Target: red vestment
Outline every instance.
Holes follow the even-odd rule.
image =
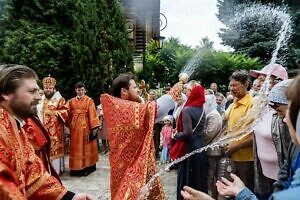
[[[30,144],[26,135],[27,134],[23,128],[18,129],[16,121],[4,108],[0,108],[0,199],[16,200],[23,199],[27,199],[31,200],[38,199],[48,200],[57,199],[61,199],[66,194],[67,190],[60,184],[58,180],[49,174],[46,170],[42,162],[35,153],[31,144]]]
[[[57,174],[52,165],[50,159],[50,138],[47,132],[37,117],[31,117],[33,118],[28,118],[24,121],[27,123],[23,126],[23,128],[27,134],[27,137],[29,141],[33,147],[35,151],[35,153],[42,161],[48,173],[55,177],[61,182],[59,175]]]
[[[68,113],[65,100],[59,93],[60,92],[56,92],[52,97],[51,99],[43,98],[41,103],[38,108],[39,114],[40,119],[48,133],[50,137],[51,144],[50,153],[50,157],[51,161],[59,158],[64,157],[64,125],[68,117]]]
[[[68,104],[69,111],[69,115],[70,123],[69,121],[70,135],[70,148],[69,152],[70,156],[69,161],[69,168],[72,170],[81,170],[85,168],[96,164],[99,158],[98,153],[97,141],[95,140],[88,142],[88,134],[92,132],[92,128],[93,129],[100,126],[100,120],[99,120],[94,102],[89,96],[84,96],[79,99],[75,97],[70,100]]]
[[[156,115],[156,102],[140,103],[124,100],[105,94],[101,96],[101,102],[103,107],[103,111],[108,131],[108,138],[110,145],[110,152],[109,157],[111,169],[111,178],[110,182],[111,186],[111,199],[114,200],[136,199],[141,189],[150,179],[156,172],[155,158],[153,136],[153,128]],[[149,195],[148,199],[165,199],[164,193],[159,178],[156,178]]]

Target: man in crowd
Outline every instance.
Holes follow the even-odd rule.
[[[104,116],[108,130],[108,136],[110,143],[110,147],[111,185],[111,196],[112,200],[131,199],[136,199],[142,187],[156,172],[156,163],[154,151],[153,132],[153,128],[155,121],[160,121],[175,105],[173,99],[177,98],[181,91],[172,90],[167,94],[162,96],[154,102],[139,103],[138,88],[132,74],[120,74],[113,82],[112,90],[114,97],[107,94],[101,95]],[[165,199],[165,198],[159,178],[155,178],[151,187],[148,198],[142,196],[142,199]]]
[[[247,72],[243,70],[233,72],[230,78],[230,89],[235,98],[233,104],[226,113],[227,129],[229,132],[242,117],[245,116],[252,106],[253,104],[253,100],[252,96],[248,94],[247,89],[250,82],[249,77]],[[253,153],[253,149],[252,145],[253,139],[252,135],[248,135],[248,136],[238,141],[234,141],[228,144],[228,145],[225,149],[226,154],[230,155],[235,164],[236,169],[236,173],[244,182],[248,188],[253,189],[254,185],[254,180]],[[230,133],[233,134],[239,134],[237,133]]]
[[[92,172],[96,171],[96,164],[98,160],[98,149],[96,140],[97,140],[100,123],[95,105],[93,99],[85,95],[86,91],[85,86],[82,82],[77,82],[75,85],[75,89],[77,96],[69,100],[68,105],[69,116],[70,140],[70,155],[69,164],[70,172],[71,176],[86,176]]]
[[[57,174],[61,174],[64,170],[64,125],[66,122],[68,115],[65,99],[61,95],[55,88],[56,84],[56,80],[50,76],[43,79],[43,83],[44,95],[38,107],[38,115],[48,133],[50,137],[50,159],[57,173]]]
[[[156,158],[159,158],[159,154],[160,148],[159,150],[160,142],[160,134],[163,124],[160,122],[156,123],[155,122],[153,133],[154,140],[155,152]],[[157,93],[154,89],[150,89],[152,90],[149,90],[149,99],[150,103],[152,101],[156,101],[157,97]]]
[[[35,115],[36,106],[41,98],[39,92],[39,88],[37,84],[37,75],[33,70],[27,67],[19,65],[1,65],[0,68],[0,167],[0,193],[1,199],[13,200],[18,199],[66,199],[81,200],[92,199],[88,194],[75,194],[66,190],[66,188],[54,177],[47,172],[43,163],[35,152],[27,137],[28,133],[23,128],[26,119]]]
[[[103,147],[103,153],[104,155],[109,153],[109,143],[107,137],[107,129],[103,115],[103,113],[102,104],[100,103],[96,108],[98,117],[100,121],[100,131],[98,135],[98,139],[101,139],[101,140]],[[98,150],[99,152],[100,150],[99,140],[97,140]]]
[[[211,83],[210,88],[214,93],[215,94],[218,92],[218,90],[217,92],[218,88],[217,83]]]

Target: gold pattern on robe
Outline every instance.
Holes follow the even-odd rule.
[[[108,130],[108,138],[110,142],[110,151],[109,158],[111,169],[111,200],[129,200],[137,198],[141,189],[151,178],[157,171],[155,164],[155,160],[153,136],[153,129],[156,112],[156,102],[140,103],[120,99],[104,94],[101,98],[104,116]],[[148,196],[147,199],[158,199],[163,200],[165,197],[161,184],[160,179],[156,178]]]
[[[15,119],[4,109],[0,107],[0,191],[1,199],[18,199],[45,199],[47,200],[60,198],[68,191],[61,185],[57,179],[49,175],[40,159],[35,154],[33,147],[29,142],[24,129],[18,129]]]

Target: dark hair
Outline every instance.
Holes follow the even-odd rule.
[[[287,99],[290,101],[289,114],[289,115],[291,122],[295,129],[296,129],[296,127],[297,119],[300,107],[300,95],[299,97],[300,89],[300,75],[298,75],[293,81],[288,88],[286,92]]]
[[[233,73],[230,77],[229,79],[231,80],[233,79],[242,83],[243,84],[249,83],[248,84],[249,86],[250,80],[250,79],[247,71],[245,70],[238,70],[234,72]]]
[[[11,94],[15,92],[22,84],[23,83],[23,79],[33,79],[38,80],[38,77],[34,70],[26,66],[13,64],[2,64],[4,65],[0,65],[0,101],[3,101],[3,96],[2,98],[1,94]]]
[[[85,86],[83,82],[77,82],[75,85],[75,89],[84,87],[85,89]]]
[[[112,95],[116,97],[121,97],[121,89],[124,88],[128,90],[129,89],[130,81],[130,80],[135,79],[134,75],[130,73],[122,73],[124,74],[120,74],[117,78],[115,78],[112,84]]]

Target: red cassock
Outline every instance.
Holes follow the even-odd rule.
[[[27,134],[28,139],[32,146],[33,146],[35,153],[42,161],[45,167],[49,174],[50,174],[56,178],[61,182],[59,175],[57,174],[52,165],[50,159],[50,138],[46,130],[43,126],[38,117],[30,117],[32,118],[28,118],[24,121],[27,123],[23,126],[23,128]]]
[[[94,102],[91,98],[87,96],[83,96],[83,97],[79,99],[76,97],[71,99],[68,104],[69,109],[69,113],[70,141],[70,151],[69,168],[72,170],[81,170],[85,168],[96,164],[99,159],[98,154],[97,142],[95,140],[88,142],[88,136],[92,129],[96,128],[100,126],[100,122],[99,120]]]

